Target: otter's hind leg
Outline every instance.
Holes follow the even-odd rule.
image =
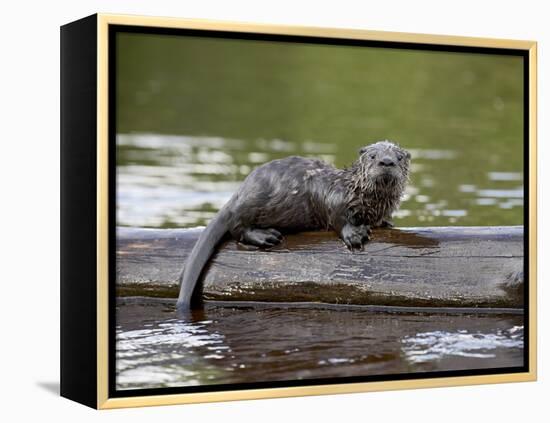
[[[282,239],[282,234],[278,231],[272,228],[266,229],[248,228],[243,230],[242,235],[241,233],[240,241],[244,243],[266,248],[272,247],[280,243]]]

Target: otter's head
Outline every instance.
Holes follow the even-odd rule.
[[[366,180],[377,185],[400,185],[404,186],[408,179],[409,175],[410,153],[391,141],[385,140],[361,148],[359,160],[361,170]]]

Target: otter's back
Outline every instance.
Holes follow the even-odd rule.
[[[323,174],[336,172],[335,168],[320,160],[293,156],[263,164],[252,171],[243,182],[233,199],[232,209],[240,224],[266,228],[305,229],[317,229],[325,226],[316,213],[315,199],[319,191],[325,190]]]

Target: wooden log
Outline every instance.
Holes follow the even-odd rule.
[[[249,249],[229,239],[223,241],[202,274],[203,297],[207,300],[249,302],[303,302],[394,307],[509,308],[520,309],[524,308],[523,259],[523,226],[507,227],[434,227],[375,230],[372,239],[362,252],[351,253],[333,232],[310,232],[286,235],[282,244],[269,250]],[[116,273],[117,296],[130,296],[177,297],[179,273],[199,234],[201,229],[143,229],[118,227],[117,232]]]

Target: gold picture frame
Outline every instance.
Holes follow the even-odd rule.
[[[62,30],[62,98],[67,108],[62,111],[62,142],[62,158],[67,164],[65,174],[62,167],[62,196],[66,197],[67,217],[75,206],[73,192],[70,187],[63,191],[63,179],[76,175],[72,160],[79,153],[70,149],[81,148],[71,143],[80,132],[95,125],[95,133],[86,132],[84,136],[90,138],[90,154],[95,154],[95,173],[89,175],[89,181],[95,180],[95,188],[83,208],[94,202],[96,207],[90,218],[89,225],[95,229],[92,252],[85,258],[74,258],[71,254],[81,240],[72,240],[67,232],[77,230],[74,222],[69,218],[63,221],[66,237],[62,236],[62,267],[67,266],[63,277],[62,273],[62,325],[62,395],[98,409],[270,398],[468,385],[532,381],[537,379],[536,270],[537,233],[537,116],[537,44],[533,41],[526,41],[362,30],[239,23],[203,20],[102,14],[98,14],[64,26]],[[109,59],[109,27],[116,26],[202,30],[354,40],[445,46],[477,47],[492,49],[511,49],[526,52],[529,74],[524,76],[527,82],[529,115],[528,120],[529,168],[525,170],[529,178],[528,217],[529,254],[525,258],[528,262],[528,344],[529,360],[528,371],[515,373],[430,378],[237,390],[120,397],[109,397],[109,310],[109,299],[113,292],[109,285],[109,218],[110,214],[109,191]],[[90,113],[90,105],[83,111],[78,110],[81,98],[71,98],[70,92],[78,88],[78,74],[68,68],[77,60],[76,50],[94,47],[96,69],[91,70],[95,77],[95,86],[89,99],[95,96],[95,117],[82,128],[71,130],[76,113]],[[69,284],[74,283],[74,266],[87,265],[95,282],[93,289],[95,296],[81,313],[71,305],[80,294]],[[94,354],[80,358],[94,368],[95,382],[75,373],[84,361],[75,361],[74,354],[80,354],[92,341],[96,349]],[[70,320],[86,319],[91,326],[95,321],[95,333],[78,334],[78,328],[72,328]]]

